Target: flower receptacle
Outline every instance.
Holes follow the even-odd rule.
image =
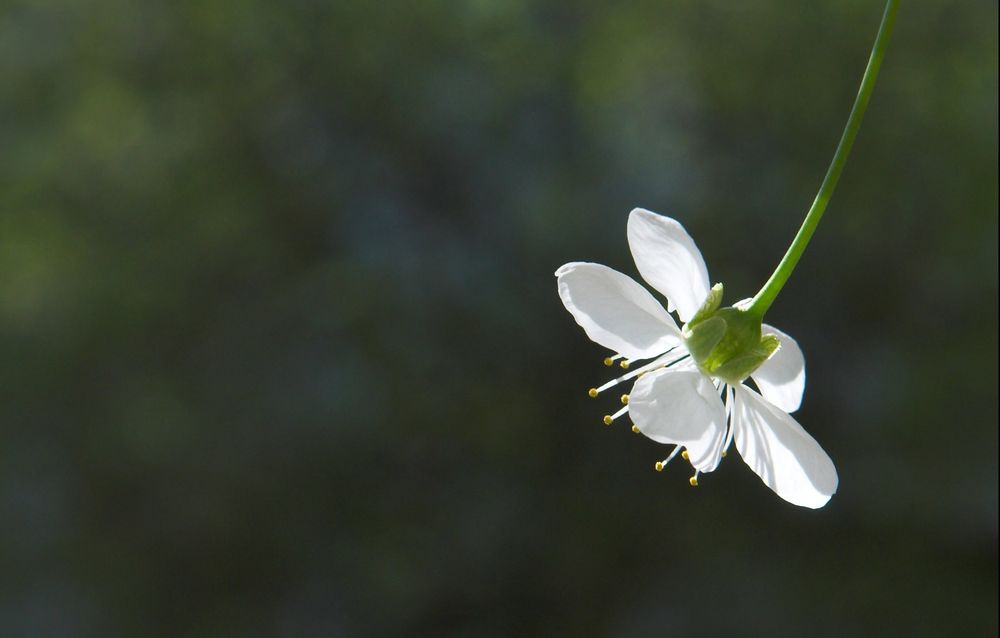
[[[739,383],[764,363],[780,347],[776,335],[762,335],[761,319],[757,314],[740,307],[718,308],[721,304],[722,286],[716,283],[703,305],[683,330],[687,347],[694,361],[702,372],[730,383]]]

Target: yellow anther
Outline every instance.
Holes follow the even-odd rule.
[[[698,485],[698,481],[697,476],[691,476],[689,480],[689,484],[693,487],[697,487]]]
[[[596,398],[599,394],[597,389],[595,388],[589,388],[587,392],[589,397],[594,398]]]
[[[724,458],[727,456],[727,452],[726,451],[722,451],[721,453],[721,457]]]
[[[664,468],[664,463],[660,461],[659,461],[655,463],[654,468],[657,472],[661,472]]]
[[[607,357],[603,359],[603,361],[604,365],[609,367],[613,365],[613,361],[614,361],[611,357]]]
[[[682,459],[689,460],[689,454],[687,450],[685,450],[681,452]]]
[[[613,421],[613,417],[609,415],[605,415],[603,418],[603,423],[606,425],[611,425]]]
[[[628,360],[623,359],[619,364],[622,369],[627,369],[629,368],[629,364]]]
[[[637,425],[633,424],[631,427],[632,432],[637,434],[641,432],[640,431]]]
[[[629,401],[629,396],[628,394],[625,394],[621,395],[620,400],[623,405],[628,405]]]

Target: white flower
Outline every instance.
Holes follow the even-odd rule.
[[[804,357],[793,338],[763,323],[762,333],[775,336],[780,346],[750,374],[760,393],[738,379],[715,376],[695,362],[688,347],[691,331],[679,329],[671,314],[641,285],[628,276],[598,263],[572,262],[556,270],[559,294],[564,304],[591,340],[618,354],[605,360],[606,366],[619,359],[626,370],[634,360],[650,360],[621,377],[589,391],[592,398],[618,384],[639,377],[630,393],[620,397],[625,407],[604,419],[607,425],[627,412],[633,421],[633,430],[661,443],[676,444],[671,456],[655,465],[658,471],[679,453],[696,469],[690,483],[697,485],[697,475],[715,470],[733,439],[743,460],[777,495],[793,504],[813,508],[823,507],[837,490],[838,478],[834,464],[817,442],[788,414],[799,408],[805,382]],[[637,208],[629,215],[627,236],[633,258],[643,279],[667,298],[667,308],[687,324],[708,301],[711,289],[704,260],[690,236],[676,220]]]

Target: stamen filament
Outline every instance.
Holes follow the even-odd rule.
[[[727,455],[727,451],[733,440],[734,435],[733,420],[733,415],[735,395],[735,391],[731,386],[727,386],[726,416],[727,420],[727,431],[721,454],[723,458]]]

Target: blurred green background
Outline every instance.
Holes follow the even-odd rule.
[[[628,210],[637,205],[676,217],[690,230],[730,303],[756,292],[786,248],[823,175],[854,97],[883,9],[881,1],[419,1],[414,2],[14,0],[0,8],[0,636],[490,636],[811,635],[995,636],[997,629],[997,2],[906,2],[856,148],[820,230],[768,319],[799,339],[810,374],[800,420],[838,463],[841,490],[824,510],[803,510],[780,501],[733,455],[693,490],[681,465],[653,472],[665,448],[599,421],[614,399],[589,400],[584,390],[608,377],[603,350],[589,341],[558,302],[553,271],[567,260],[597,261],[635,275],[624,236]]]

